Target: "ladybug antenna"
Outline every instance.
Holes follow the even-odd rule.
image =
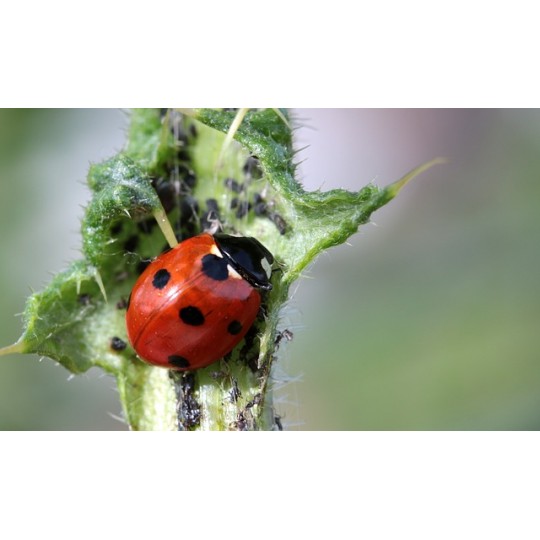
[[[162,232],[170,247],[173,248],[177,246],[178,242],[175,234],[168,218],[163,207],[161,206],[153,211],[153,215],[157,222]]]

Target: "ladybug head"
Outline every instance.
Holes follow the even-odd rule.
[[[221,233],[218,233],[213,236],[219,249],[228,260],[233,268],[247,281],[254,287],[265,290],[270,290],[272,287],[270,280],[274,257],[259,241],[251,237],[236,237]]]

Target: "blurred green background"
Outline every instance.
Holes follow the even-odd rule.
[[[304,430],[535,430],[540,428],[540,355],[537,350],[540,303],[539,268],[540,112],[535,110],[297,109],[292,112],[302,128],[297,130],[297,147],[310,146],[299,153],[301,179],[308,189],[343,187],[356,190],[373,180],[381,186],[395,180],[417,165],[441,155],[450,161],[421,175],[345,244],[320,257],[293,289],[294,294],[283,314],[283,327],[292,330],[295,339],[281,347],[275,373],[276,407],[286,428]],[[22,322],[12,314],[22,312],[29,291],[44,286],[53,274],[79,255],[79,220],[89,196],[84,181],[89,163],[109,157],[122,147],[129,116],[118,110],[1,110],[0,115],[0,214],[2,262],[0,269],[1,311],[0,344],[6,345],[18,339]],[[121,421],[114,380],[96,369],[76,378],[49,359],[16,355],[0,358],[0,430],[127,429]]]

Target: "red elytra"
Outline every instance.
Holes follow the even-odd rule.
[[[257,289],[269,290],[271,286],[269,279],[273,257],[267,249],[254,238],[236,237],[223,234],[212,235],[204,233],[181,242],[174,248],[156,258],[141,275],[132,290],[126,315],[127,334],[131,344],[140,358],[151,364],[181,371],[197,369],[210,365],[232,350],[244,337],[256,318],[261,302],[261,297]]]

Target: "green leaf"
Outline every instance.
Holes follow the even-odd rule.
[[[371,184],[356,193],[341,190],[306,192],[296,180],[292,134],[286,110],[241,110],[245,115],[234,135],[237,143],[224,144],[236,111],[197,108],[181,114],[176,110],[143,109],[134,111],[125,151],[101,164],[91,166],[87,180],[93,195],[82,221],[82,250],[84,258],[56,276],[44,291],[30,296],[25,310],[23,335],[16,344],[0,352],[34,352],[54,359],[76,374],[97,365],[116,376],[126,418],[132,429],[271,429],[277,426],[269,380],[280,338],[278,327],[281,307],[286,303],[290,286],[321,251],[344,242],[376,210],[391,200],[410,179],[438,161],[425,164],[383,190]],[[202,231],[219,223],[225,232],[257,237],[276,257],[278,271],[273,274],[273,290],[263,296],[264,316],[258,319],[246,337],[225,359],[197,372],[180,374],[149,366],[139,360],[127,341],[125,326],[125,304],[143,265],[168,247],[154,217],[164,229],[169,245]],[[175,230],[173,234],[164,217],[166,211]]]
[[[117,373],[120,366],[120,356],[112,351],[109,340],[120,332],[123,322],[120,310],[111,310],[102,297],[96,278],[96,270],[84,261],[77,261],[66,270],[56,275],[45,290],[34,294],[28,299],[24,313],[24,332],[17,344],[16,352],[35,353],[55,359],[74,373],[81,373],[96,365],[112,373]]]
[[[291,129],[271,108],[259,111],[252,111],[247,114],[236,135],[236,139],[254,155],[259,157],[265,178],[275,191],[274,201],[281,215],[292,224],[293,231],[286,235],[286,241],[274,242],[266,240],[287,264],[284,279],[289,284],[299,277],[302,270],[323,250],[341,244],[357,231],[359,226],[367,222],[374,211],[388,203],[410,180],[433,165],[445,161],[438,158],[415,169],[398,181],[383,189],[370,184],[358,192],[336,189],[325,192],[306,192],[295,178],[295,168]],[[209,109],[192,110],[193,117],[218,130],[226,133],[234,117],[232,112]]]
[[[82,223],[83,252],[90,263],[99,269],[113,257],[119,253],[118,241],[112,231],[117,230],[116,225],[127,219],[137,220],[161,208],[161,204],[147,173],[130,158],[126,155],[121,154],[101,164],[91,166],[88,176],[88,184],[93,193],[92,199],[86,210]]]

